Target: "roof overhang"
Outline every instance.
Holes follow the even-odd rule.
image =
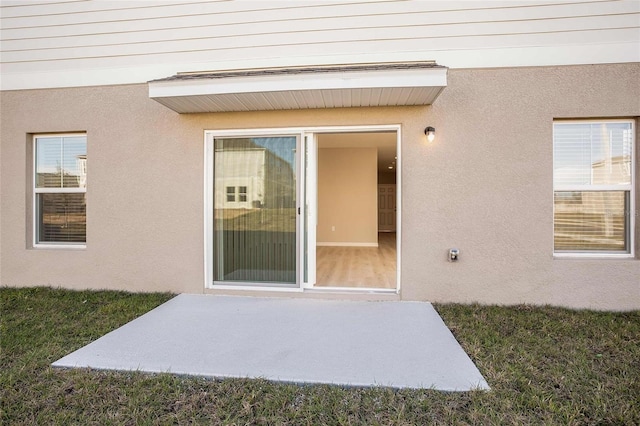
[[[447,68],[431,62],[412,62],[294,68],[278,68],[221,72],[183,73],[164,79],[149,82],[149,97],[179,113],[279,110],[355,107],[418,105],[430,105],[447,84]]]

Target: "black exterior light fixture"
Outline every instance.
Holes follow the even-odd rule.
[[[430,126],[425,128],[424,132],[426,136],[428,141],[432,143],[435,138],[435,128]]]

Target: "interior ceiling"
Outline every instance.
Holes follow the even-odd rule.
[[[328,133],[318,134],[318,148],[370,148],[374,147],[377,148],[378,158],[378,172],[395,172],[396,158],[396,138],[397,140],[396,132],[359,132],[355,133]],[[393,169],[387,168],[393,164]]]

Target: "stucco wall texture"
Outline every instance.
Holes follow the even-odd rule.
[[[179,115],[148,98],[147,84],[1,92],[1,139],[0,284],[6,286],[51,286],[138,291],[204,292],[204,130],[343,125],[396,124],[402,125],[401,296],[402,300],[498,304],[549,304],[580,308],[621,310],[640,309],[640,259],[553,259],[552,124],[555,118],[640,117],[640,63],[583,66],[450,70],[448,86],[432,106]],[[87,248],[82,250],[31,249],[31,133],[86,131],[88,141]],[[422,130],[428,125],[437,128],[436,142],[427,145]],[[449,264],[445,255],[451,247],[460,248],[460,262]],[[636,139],[636,163],[640,165],[638,143]],[[640,239],[636,222],[636,246]],[[638,184],[635,196],[640,207]]]

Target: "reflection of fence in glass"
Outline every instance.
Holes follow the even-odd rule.
[[[78,175],[66,172],[58,171],[59,172],[47,173],[38,173],[36,177],[36,186],[39,188],[86,188],[86,174]]]
[[[629,193],[625,191],[585,191],[581,192],[556,192],[554,198],[554,227],[555,235],[554,242],[556,250],[615,251],[626,250],[626,239],[628,227],[628,201]]]
[[[214,244],[216,252],[214,256],[214,274],[216,280],[233,281],[296,283],[296,217],[295,200],[296,188],[294,164],[280,157],[279,153],[295,152],[296,137],[280,138],[239,139],[215,139],[214,144]]]

